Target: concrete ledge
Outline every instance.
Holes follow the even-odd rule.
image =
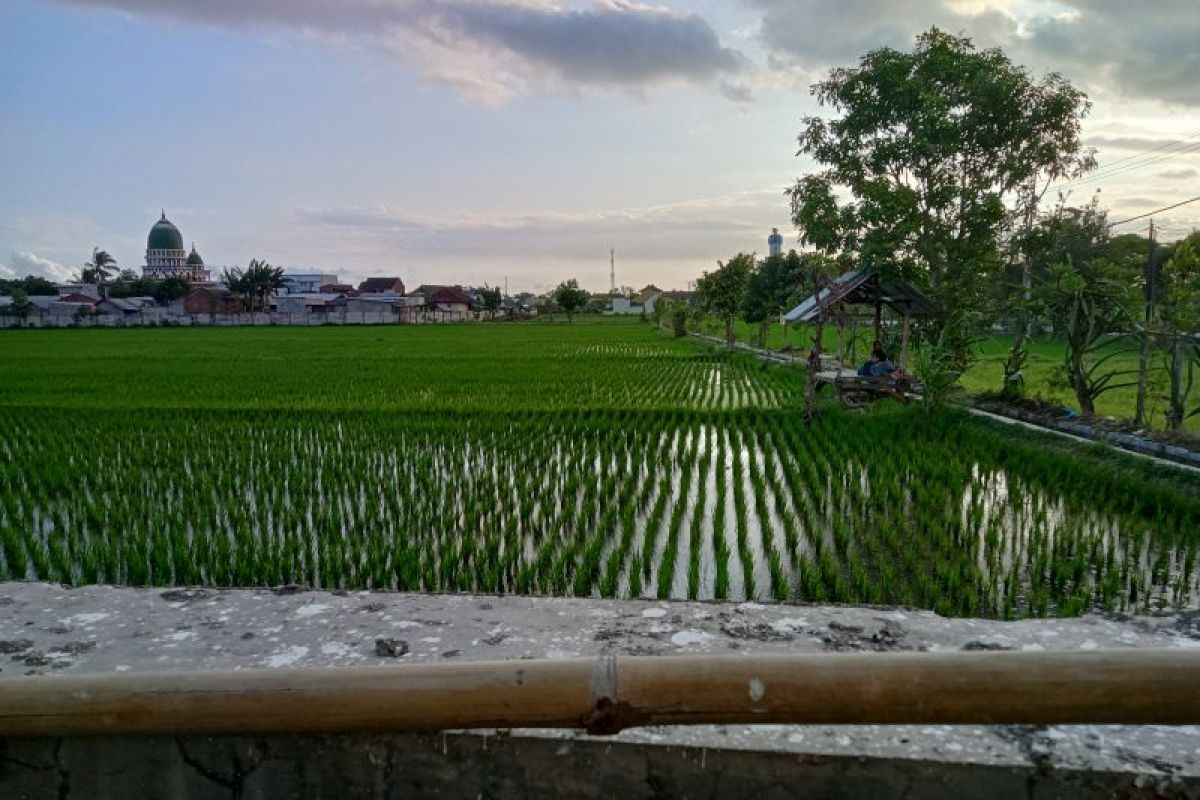
[[[805,792],[846,796],[935,795],[1006,797],[1019,793],[1053,796],[1200,796],[1200,727],[1126,726],[697,726],[636,729],[608,739],[561,731],[523,731],[503,736],[481,734],[107,739],[7,740],[0,755],[0,797],[47,797],[67,786],[71,797],[154,796],[296,796],[385,797],[434,792],[448,796],[725,796],[738,791],[782,796]],[[215,668],[288,667],[625,654],[1002,649],[1166,648],[1200,646],[1200,612],[1140,617],[1090,616],[1072,620],[992,621],[942,618],[932,613],[902,609],[697,603],[272,590],[141,589],[0,583],[0,679],[18,675]]]

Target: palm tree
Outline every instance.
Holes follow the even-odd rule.
[[[273,267],[265,261],[252,259],[245,273],[245,279],[247,283],[247,289],[256,296],[259,309],[265,311],[269,310],[269,298],[287,285],[283,276],[283,268]]]
[[[252,310],[252,302],[254,294],[254,289],[248,277],[247,273],[237,267],[223,269],[221,280],[229,290],[243,299],[247,306]]]
[[[101,298],[106,297],[105,282],[110,273],[109,268],[116,265],[116,259],[100,248],[94,247],[91,261],[85,264],[85,268],[81,273],[82,282],[89,282],[94,281],[97,285]],[[90,276],[91,281],[87,280]]]

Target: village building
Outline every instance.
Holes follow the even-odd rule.
[[[328,284],[337,284],[339,275],[333,273],[315,272],[285,271],[283,275],[284,289],[287,294],[309,294],[323,291],[322,287]]]
[[[475,304],[461,286],[421,285],[410,295],[422,298],[426,315],[447,321],[460,321],[468,319]]]
[[[406,294],[404,282],[399,277],[371,277],[361,282],[358,287],[359,295],[373,295],[402,296]]]
[[[194,288],[178,302],[179,310],[186,314],[222,314],[239,313],[243,311],[243,303],[241,298],[224,286],[203,286]]]
[[[273,310],[280,313],[301,314],[299,313],[324,314],[346,308],[347,298],[343,293],[308,292],[304,293],[294,293],[278,295],[272,301]]]

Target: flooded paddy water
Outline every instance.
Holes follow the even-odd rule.
[[[644,328],[611,326],[548,348],[518,349],[524,366],[550,375],[540,394],[514,382],[511,407],[501,386],[443,384],[444,376],[400,370],[393,404],[356,409],[349,400],[323,409],[275,407],[207,408],[189,414],[160,404],[131,410],[22,403],[10,392],[0,409],[0,576],[70,583],[273,585],[596,596],[901,604],[957,615],[1006,617],[1198,606],[1200,597],[1195,561],[1200,538],[1200,492],[1190,482],[1049,448],[1029,436],[1014,437],[957,414],[929,419],[913,408],[853,416],[831,407],[816,424],[805,423],[798,407],[800,380],[791,370],[668,340]],[[552,357],[571,360],[573,370],[557,374]]]

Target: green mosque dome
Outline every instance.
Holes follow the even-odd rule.
[[[171,250],[182,251],[184,247],[182,236],[178,228],[167,219],[164,212],[160,220],[154,224],[148,236],[147,245],[147,250]]]

